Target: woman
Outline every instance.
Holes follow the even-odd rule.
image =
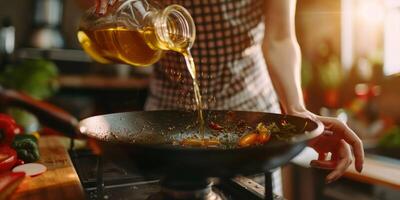
[[[283,113],[305,117],[320,121],[326,126],[323,134],[309,143],[310,147],[317,151],[319,155],[318,160],[313,160],[310,164],[314,167],[333,170],[326,176],[326,182],[331,182],[339,178],[351,164],[353,155],[355,159],[355,167],[358,172],[362,171],[364,155],[361,141],[347,125],[335,118],[324,117],[316,115],[307,110],[304,103],[300,85],[300,63],[301,55],[299,46],[296,38],[294,25],[296,0],[233,0],[229,1],[215,0],[163,0],[162,3],[166,5],[174,3],[182,5],[189,10],[195,22],[197,35],[195,43],[191,51],[195,61],[199,76],[199,81],[205,107],[209,109],[219,109],[276,112],[280,112],[279,101],[283,109]],[[194,105],[191,79],[181,55],[173,52],[169,52],[155,67],[150,86],[150,96],[146,104],[146,109],[150,110],[161,109],[179,109],[190,108]],[[117,0],[100,0],[97,13],[104,14],[107,10],[108,5],[112,5]],[[329,151],[331,155],[331,160],[324,159]]]

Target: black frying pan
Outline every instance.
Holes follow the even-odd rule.
[[[321,134],[323,130],[323,124],[299,117],[277,114],[255,112],[233,111],[205,111],[205,120],[206,126],[205,137],[218,137],[224,145],[213,148],[186,147],[172,144],[176,141],[198,134],[197,113],[180,111],[142,111],[110,114],[91,117],[80,121],[78,125],[76,120],[65,112],[10,90],[1,90],[1,103],[25,107],[36,113],[43,123],[59,130],[71,132],[77,128],[81,134],[97,139],[102,145],[102,151],[108,155],[127,155],[143,173],[157,174],[170,177],[200,177],[229,177],[239,174],[250,174],[257,173],[280,166],[288,162],[306,146],[307,141]],[[257,124],[261,122],[268,124],[274,122],[280,126],[282,120],[295,125],[297,131],[291,134],[283,133],[275,133],[270,141],[263,145],[239,148],[236,144],[243,133],[255,128]],[[224,127],[224,131],[214,131],[207,126],[211,121]]]
[[[236,174],[248,174],[262,172],[266,169],[271,169],[285,164],[301,151],[305,147],[308,140],[317,136],[322,132],[322,125],[307,119],[291,116],[276,114],[256,112],[232,111],[205,111],[205,137],[218,137],[223,144],[217,148],[193,147],[184,147],[180,145],[173,145],[172,143],[195,135],[199,137],[197,123],[197,113],[180,111],[140,111],[134,112],[118,113],[91,117],[83,120],[79,123],[80,132],[107,144],[108,148],[122,150],[124,154],[129,154],[139,168],[146,172],[157,173],[162,175],[183,176],[199,176],[203,177],[218,176],[232,176]],[[274,122],[280,126],[282,119],[294,125],[298,131],[294,134],[282,133],[275,133],[270,141],[263,145],[241,148],[236,145],[241,135],[255,128],[258,123],[262,122],[266,124]],[[222,131],[215,131],[207,126],[211,121],[220,125],[226,129]]]

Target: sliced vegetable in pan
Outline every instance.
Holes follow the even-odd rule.
[[[251,133],[246,134],[239,139],[238,146],[243,147],[245,147],[258,144],[264,144],[269,141],[271,137],[271,133],[272,127],[266,126],[262,123],[259,123],[254,131],[250,132]]]

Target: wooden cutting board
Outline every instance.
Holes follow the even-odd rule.
[[[26,177],[11,198],[13,200],[27,199],[32,200],[51,200],[55,199],[60,200],[68,200],[72,199],[76,200],[81,199],[85,199],[84,192],[79,180],[79,178],[73,166],[66,149],[61,141],[63,137],[57,136],[44,136],[39,139],[39,144],[41,159],[37,162],[44,164],[47,168],[47,172],[35,177]]]

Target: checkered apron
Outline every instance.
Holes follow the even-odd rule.
[[[200,86],[204,108],[209,109],[220,109],[254,111],[280,112],[278,101],[268,74],[261,46],[264,35],[264,7],[263,0],[164,0],[165,6],[173,3],[181,5],[188,9],[194,19],[196,27],[196,39],[191,51],[196,66],[197,76]],[[150,94],[145,106],[145,110],[188,109],[195,109],[195,103],[191,76],[187,70],[183,56],[178,53],[169,51],[162,58],[155,66],[150,85]]]

